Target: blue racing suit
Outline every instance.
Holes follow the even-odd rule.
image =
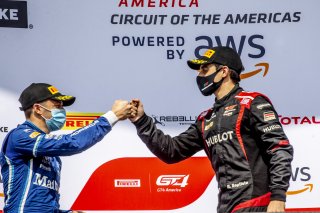
[[[112,112],[108,112],[88,125],[69,134],[63,135],[53,135],[45,133],[28,120],[8,133],[3,143],[0,158],[5,197],[4,213],[53,213],[72,212],[59,210],[59,191],[60,181],[61,161],[58,156],[67,156],[79,153],[89,148],[98,142],[112,129],[112,125],[118,120]]]

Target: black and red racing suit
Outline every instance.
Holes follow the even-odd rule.
[[[268,205],[271,200],[276,200],[285,201],[291,173],[291,163],[293,156],[293,149],[288,140],[279,121],[278,116],[273,106],[267,97],[259,93],[245,92],[237,84],[230,93],[221,99],[216,101],[212,108],[200,114],[196,122],[189,127],[186,131],[177,136],[173,137],[166,135],[156,127],[151,117],[144,114],[139,120],[134,123],[137,129],[139,136],[142,140],[153,153],[163,161],[167,163],[175,163],[190,157],[200,150],[205,150],[215,172],[218,183],[219,191],[217,212],[222,213],[231,212],[266,211]]]

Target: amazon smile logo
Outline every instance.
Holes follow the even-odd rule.
[[[313,184],[311,183],[309,184],[305,184],[303,189],[297,190],[289,191],[285,194],[290,195],[295,195],[305,192],[310,191],[308,192],[312,192],[313,188]]]
[[[260,73],[263,73],[263,77],[265,77],[267,74],[269,70],[269,64],[265,62],[261,62],[263,63],[259,63],[254,66],[258,69],[245,73],[241,74],[240,77],[242,80],[247,78],[251,77]]]

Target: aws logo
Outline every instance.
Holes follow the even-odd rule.
[[[287,192],[287,195],[295,195],[300,194],[306,192],[312,192],[313,188],[313,184],[309,182],[311,179],[310,168],[308,167],[297,167],[292,170],[292,175],[291,177],[293,182],[297,182],[300,181],[304,183],[304,186],[301,188],[295,190],[291,190]]]
[[[250,58],[257,59],[262,58],[265,54],[266,50],[262,43],[264,36],[257,34],[253,35],[241,35],[240,39],[233,36],[229,36],[226,38],[222,38],[219,36],[210,37],[208,36],[199,36],[194,39],[198,42],[202,42],[202,44],[197,47],[194,52],[196,57],[199,58],[202,56],[202,52],[214,46],[227,46],[233,48],[239,55],[243,57],[243,50],[245,46],[248,51],[246,56]],[[247,72],[240,75],[240,78],[243,79],[249,78],[262,72],[264,78],[266,76],[269,70],[269,62],[260,62],[255,65],[255,69]]]
[[[66,122],[62,130],[75,130],[83,127],[88,125],[94,121],[92,120],[94,120],[101,116],[104,113],[67,113],[67,117]]]

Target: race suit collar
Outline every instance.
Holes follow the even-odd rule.
[[[44,132],[30,121],[31,120],[26,120],[22,125],[28,126],[29,127],[39,132],[46,134],[45,132]]]
[[[235,96],[240,92],[244,90],[239,86],[238,82],[231,91],[226,95],[222,98],[218,100],[216,99],[215,98],[214,108],[216,108],[216,109],[220,107],[225,105],[225,104],[229,102],[229,100],[234,98],[234,96]]]

